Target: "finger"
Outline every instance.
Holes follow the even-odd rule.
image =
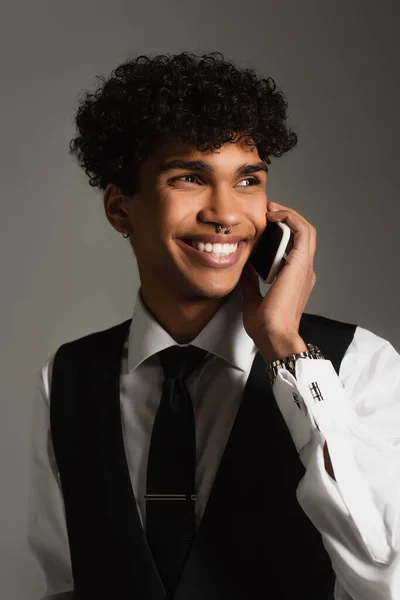
[[[309,269],[311,264],[311,225],[302,218],[297,217],[295,212],[287,210],[281,210],[276,212],[271,213],[268,215],[268,219],[274,222],[279,221],[287,224],[293,233],[293,237],[290,241],[291,246],[291,250],[295,250],[303,257],[301,263],[305,269]]]
[[[316,252],[317,236],[317,229],[313,226],[310,224],[311,229],[310,240],[310,254],[314,257]]]
[[[288,244],[285,251],[287,255],[288,255],[293,248],[294,246],[294,237],[292,233],[291,233]]]
[[[275,202],[268,202],[267,205],[267,214],[271,212],[271,213],[275,213],[283,210],[291,212],[304,222],[308,222],[303,216],[292,208],[279,204]]]
[[[287,211],[293,215],[310,228],[310,234],[309,238],[310,242],[310,254],[314,256],[316,251],[316,244],[317,232],[316,228],[299,213],[293,209],[277,203],[275,202],[267,202],[267,220],[278,221],[282,220],[277,214],[283,211]],[[287,248],[287,254],[293,249],[294,241],[291,235]]]

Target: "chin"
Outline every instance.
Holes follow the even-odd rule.
[[[204,281],[202,286],[198,280],[195,282],[187,281],[186,291],[188,296],[194,298],[215,300],[223,298],[229,295],[237,286],[237,282],[233,281],[229,283],[221,281],[217,282]]]

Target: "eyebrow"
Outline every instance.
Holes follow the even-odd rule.
[[[169,161],[158,166],[155,171],[157,175],[176,169],[180,169],[194,171],[202,171],[209,174],[213,174],[215,170],[211,164],[201,160],[180,160],[178,159]],[[262,171],[268,174],[268,166],[264,161],[251,164],[243,164],[238,167],[236,171],[236,175],[244,175]]]

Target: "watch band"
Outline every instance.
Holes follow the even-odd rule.
[[[272,387],[276,379],[279,367],[282,367],[286,369],[295,377],[295,363],[299,358],[320,359],[325,359],[318,347],[310,343],[306,344],[308,350],[276,360],[271,363],[267,366],[267,370],[271,387]]]

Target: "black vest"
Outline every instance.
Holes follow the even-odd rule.
[[[333,600],[335,575],[320,534],[299,505],[295,492],[305,472],[288,429],[274,398],[262,357],[256,353],[239,409],[222,458],[207,505],[175,595],[174,600],[251,600],[262,597],[277,600]],[[152,558],[138,512],[127,466],[121,426],[119,381],[123,346],[129,331],[131,318],[121,324],[62,345],[55,354],[52,377],[50,416],[52,438],[63,493],[74,583],[74,600],[164,600],[168,598]],[[352,340],[357,326],[315,315],[303,313],[299,332],[304,341],[316,344],[338,373],[342,359]]]

